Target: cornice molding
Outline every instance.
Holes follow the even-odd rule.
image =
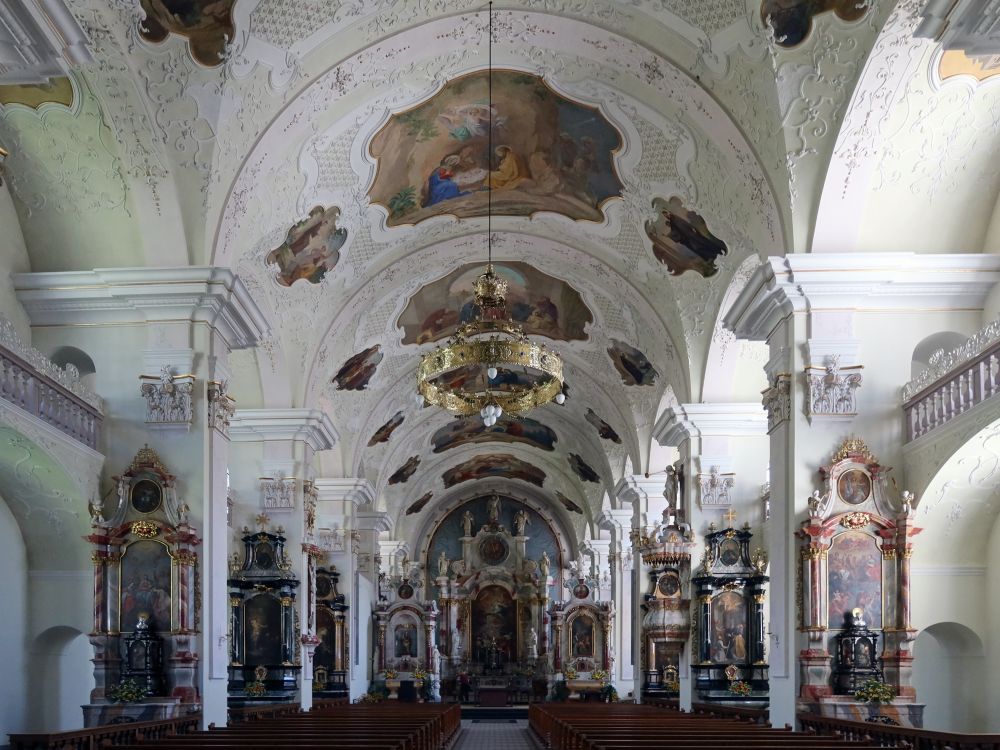
[[[986,566],[964,565],[946,565],[942,566],[934,565],[913,565],[911,569],[912,576],[985,576],[987,571]]]
[[[16,294],[34,326],[113,325],[186,320],[208,324],[222,335],[231,349],[253,348],[270,333],[269,324],[239,277],[228,268],[200,266],[171,268],[120,268],[85,271],[12,274]]]
[[[387,512],[373,511],[360,511],[356,514],[355,521],[355,525],[358,530],[380,532],[387,532],[391,530],[392,526],[391,518]]]
[[[742,437],[765,436],[767,432],[767,416],[760,402],[748,403],[704,403],[679,404],[668,408],[657,421],[654,427],[653,436],[661,446],[676,447],[693,438],[712,437]]]
[[[374,488],[368,479],[348,477],[349,478],[316,478],[313,483],[317,491],[319,501],[348,501],[355,507],[373,504],[376,497]]]
[[[615,484],[615,496],[623,502],[634,503],[647,500],[651,497],[662,498],[666,483],[666,478],[662,476],[647,477],[643,475],[626,475]]]
[[[839,311],[914,311],[982,309],[987,295],[1000,278],[1000,256],[979,254],[850,253],[825,253],[770,257],[756,270],[724,318],[724,326],[742,339],[766,341],[780,321],[794,312]]]
[[[320,410],[298,408],[296,409],[249,409],[237,410],[230,422],[229,433],[231,442],[296,441],[306,442],[315,451],[332,449],[340,437],[328,415]]]
[[[634,512],[630,509],[607,509],[600,514],[597,519],[598,526],[603,529],[620,532],[631,529],[634,516]]]

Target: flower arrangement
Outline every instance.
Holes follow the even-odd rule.
[[[384,697],[381,693],[366,692],[358,698],[358,703],[369,704],[379,703],[383,701]]]
[[[398,676],[398,672],[394,669],[387,669],[384,673],[386,679],[396,679]]]
[[[143,699],[146,695],[146,689],[138,685],[134,679],[128,679],[124,679],[117,685],[111,688],[107,692],[107,696],[112,702],[121,703],[134,703]]]
[[[895,696],[895,692],[892,687],[875,678],[872,678],[865,681],[855,692],[855,698],[860,702],[876,704],[891,703]]]
[[[244,690],[244,694],[249,697],[263,697],[266,693],[266,686],[262,681],[256,680],[245,685]]]
[[[596,669],[591,672],[591,678],[595,680],[605,681],[609,678],[609,674],[607,671],[600,669]]]
[[[567,680],[577,679],[578,673],[576,669],[572,667],[568,667],[564,669],[564,674]]]
[[[619,697],[616,689],[614,685],[607,683],[601,688],[601,696],[605,702],[614,703],[619,702]]]
[[[665,690],[671,693],[679,693],[680,685],[678,680],[667,680],[662,684]]]
[[[732,695],[740,697],[749,697],[752,693],[752,687],[748,682],[740,680],[731,681],[728,687],[728,691]]]
[[[425,680],[429,674],[425,670],[421,669],[416,669],[413,673],[413,678],[416,680]]]

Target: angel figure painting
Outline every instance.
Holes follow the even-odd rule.
[[[388,482],[389,485],[404,483],[414,474],[420,463],[420,457],[415,455],[411,457],[389,477]]]
[[[566,282],[546,274],[526,263],[512,261],[494,264],[495,272],[508,283],[506,306],[508,315],[525,329],[525,333],[566,341],[587,339],[586,326],[593,322],[593,316],[578,291]],[[473,284],[483,270],[482,264],[468,264],[423,287],[415,293],[400,316],[397,325],[404,330],[403,344],[420,344],[450,337],[460,325],[474,319],[480,312],[474,298]]]
[[[546,476],[542,470],[509,454],[493,454],[477,456],[453,467],[444,472],[442,476],[445,487],[449,488],[465,481],[495,477],[503,477],[521,480],[542,487]]]
[[[640,351],[623,342],[612,339],[611,346],[607,351],[624,384],[630,386],[653,385],[658,374],[644,354]]]
[[[697,213],[685,207],[679,197],[673,197],[666,201],[661,198],[655,198],[652,205],[658,216],[656,220],[646,221],[645,230],[652,243],[655,257],[666,266],[671,275],[679,275],[690,269],[707,278],[715,275],[719,270],[715,262],[718,257],[727,254],[728,247],[710,232],[704,219]]]
[[[486,215],[487,193],[492,190],[493,214],[527,217],[539,212],[556,212],[575,220],[604,221],[604,203],[621,195],[622,185],[614,160],[623,143],[622,136],[598,109],[570,100],[551,89],[541,77],[518,71],[494,69],[492,73],[492,106],[488,90],[489,72],[479,71],[453,79],[427,101],[407,111],[393,115],[371,141],[370,154],[377,162],[376,176],[368,194],[372,202],[387,209],[389,226],[416,224],[434,216],[451,215],[461,218]],[[491,122],[493,149],[489,147]]]
[[[267,255],[266,264],[278,266],[277,281],[283,286],[289,286],[302,278],[315,285],[323,280],[327,272],[336,266],[340,258],[339,251],[347,240],[347,229],[338,228],[336,222],[340,215],[340,209],[334,205],[326,209],[322,206],[315,206],[306,218],[296,223],[289,228],[284,242]]]
[[[226,44],[235,38],[235,33],[232,13],[236,0],[140,0],[140,5],[147,15],[139,23],[139,33],[145,39],[152,42],[164,42],[171,32],[187,38],[191,55],[200,64],[207,67],[215,67],[223,64]]]
[[[353,356],[347,360],[334,377],[333,381],[336,386],[337,390],[365,390],[371,378],[375,373],[377,366],[384,356],[380,351],[380,345],[375,345]]]

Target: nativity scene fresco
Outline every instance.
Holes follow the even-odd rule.
[[[625,385],[653,385],[658,374],[644,354],[640,351],[623,342],[611,339],[612,346],[608,348],[608,354]]]
[[[492,111],[486,70],[453,79],[428,101],[405,112],[393,115],[372,140],[369,151],[379,166],[368,197],[388,210],[388,226],[416,224],[434,216],[451,215],[461,218],[486,215],[487,194],[491,189],[494,215],[529,216],[538,212],[556,212],[575,220],[604,221],[603,203],[620,195],[623,185],[616,172],[613,155],[622,147],[622,136],[597,109],[569,100],[552,90],[541,77],[517,71],[493,70]],[[489,154],[489,121],[493,121],[492,150]]]
[[[645,222],[645,232],[652,242],[655,258],[666,266],[671,275],[679,275],[692,270],[707,278],[716,274],[719,270],[715,262],[720,256],[727,254],[728,248],[724,243],[710,232],[703,217],[684,206],[680,198],[675,196],[667,200],[655,198],[652,203],[658,219]]]
[[[870,7],[870,3],[853,0],[763,0],[761,8],[761,17],[765,24],[769,23],[774,27],[775,41],[780,45],[787,48],[796,46],[807,38],[811,31],[814,17],[832,10],[842,21],[856,21],[862,18]]]
[[[526,417],[512,418],[505,413],[493,426],[487,427],[479,415],[457,418],[435,432],[431,439],[434,453],[440,453],[448,449],[468,444],[490,442],[522,443],[547,451],[554,451],[554,444],[558,439],[554,431],[536,420]]]
[[[516,262],[494,263],[495,272],[508,282],[506,311],[514,321],[522,325],[526,333],[566,341],[587,339],[586,326],[593,322],[593,316],[578,291],[564,281],[545,274],[526,263]],[[447,338],[462,324],[474,319],[479,313],[473,294],[473,283],[482,272],[482,264],[467,264],[444,277],[421,288],[409,301],[398,322],[404,333],[402,344],[421,344]]]
[[[207,67],[214,67],[223,64],[226,44],[236,39],[232,13],[236,0],[140,0],[140,5],[146,16],[139,24],[139,33],[143,39],[156,43],[164,42],[171,32],[187,38],[191,56],[199,63]]]
[[[445,487],[449,488],[466,481],[494,477],[502,477],[521,480],[542,487],[546,476],[544,471],[510,454],[493,454],[477,456],[445,471],[442,475]]]
[[[384,356],[380,350],[380,345],[375,345],[353,356],[347,360],[334,377],[333,381],[336,386],[337,390],[364,390],[375,373],[377,366]]]
[[[398,411],[384,424],[374,433],[367,443],[368,447],[372,447],[378,444],[387,442],[396,428],[400,426],[404,420],[404,416],[402,411]]]
[[[347,230],[336,225],[341,210],[337,207],[314,206],[306,217],[289,228],[284,242],[267,255],[266,264],[279,266],[276,281],[283,286],[290,286],[301,278],[316,285],[336,266],[340,258],[339,251],[347,240]]]

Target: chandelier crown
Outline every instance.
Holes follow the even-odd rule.
[[[505,303],[508,285],[506,280],[495,273],[492,263],[489,263],[485,272],[478,277],[473,285],[476,302],[481,311],[494,310],[505,307]]]

